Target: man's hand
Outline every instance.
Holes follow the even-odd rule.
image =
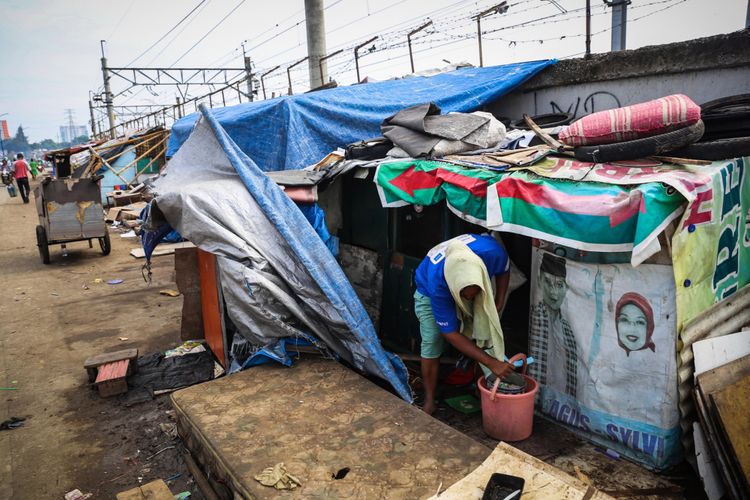
[[[491,370],[494,375],[500,379],[502,379],[510,373],[513,369],[512,365],[506,362],[501,361],[493,358],[493,362],[489,365],[486,366]]]

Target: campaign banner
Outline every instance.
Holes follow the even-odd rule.
[[[666,184],[680,193],[686,200],[691,201],[695,198],[697,191],[707,184],[711,184],[711,174],[705,171],[703,166],[669,164],[660,161],[645,159],[607,163],[597,163],[583,162],[571,158],[549,157],[540,162],[525,168],[538,175],[549,178],[601,183],[619,185],[634,185],[657,182]]]
[[[638,265],[660,250],[658,236],[668,224],[680,216],[685,208],[685,200],[677,191],[660,183],[648,183],[635,186],[624,186],[587,182],[572,182],[548,179],[529,172],[521,171],[505,177],[490,187],[487,193],[487,227],[494,230],[517,233],[578,249],[595,252],[632,252],[631,264]]]
[[[534,247],[532,260],[531,304],[529,331],[529,354],[535,358],[535,363],[529,367],[530,373],[540,384],[539,400],[543,414],[567,427],[580,436],[611,449],[651,469],[662,470],[680,461],[682,457],[680,437],[677,379],[675,288],[671,266],[645,264],[637,267],[626,264],[583,264]]]
[[[705,175],[710,176],[711,181],[696,191],[694,199],[688,206],[672,239],[672,249],[677,298],[678,322],[679,331],[687,323],[715,303],[729,297],[750,282],[750,156],[729,161],[715,162],[711,165],[703,167]]]
[[[501,173],[485,169],[469,168],[447,162],[428,160],[396,160],[391,162],[384,162],[378,168],[374,179],[381,199],[381,204],[385,207],[398,207],[410,204],[421,205],[431,205],[445,200],[449,208],[460,217],[473,223],[486,226],[487,204],[486,206],[487,187],[503,178]]]
[[[500,172],[487,169],[462,166],[443,161],[423,160],[397,160],[383,163],[377,169],[375,180],[383,207],[397,207],[409,204],[430,205],[445,201],[450,209],[461,218],[494,230],[517,233],[588,251],[607,252],[632,251],[632,263],[636,266],[660,250],[658,235],[669,223],[681,215],[686,204],[685,199],[676,189],[658,182],[629,186],[591,182],[572,182],[546,178],[527,171]]]

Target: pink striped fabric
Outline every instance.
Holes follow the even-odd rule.
[[[558,138],[562,143],[572,146],[606,144],[636,139],[660,134],[694,124],[700,119],[701,109],[688,96],[677,94],[664,97],[651,101],[630,106],[593,113],[580,119],[561,130]]]

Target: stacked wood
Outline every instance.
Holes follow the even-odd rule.
[[[750,475],[750,354],[696,376],[696,387],[693,394],[699,417],[701,427],[705,435],[707,445],[715,461],[725,487],[730,497],[736,500],[750,498],[750,487],[748,479]]]

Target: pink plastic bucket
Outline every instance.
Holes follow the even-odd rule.
[[[519,394],[503,394],[497,392],[499,378],[495,383],[492,390],[485,388],[485,378],[481,377],[477,384],[481,394],[482,415],[484,432],[495,439],[503,441],[522,441],[531,435],[533,427],[533,417],[535,396],[538,390],[538,385],[536,381],[526,374],[526,356],[518,353],[509,360],[511,364],[518,360],[523,360],[522,374],[526,382],[526,392]]]

